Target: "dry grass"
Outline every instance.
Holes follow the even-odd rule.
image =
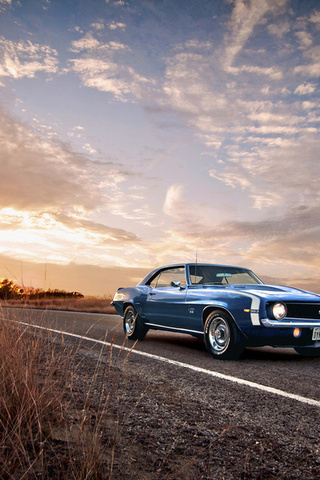
[[[31,308],[59,310],[80,311],[92,313],[96,313],[115,314],[116,312],[114,308],[110,304],[112,298],[106,298],[87,297],[83,298],[46,298],[36,299],[8,300],[0,302],[2,306],[9,306]]]
[[[106,445],[110,441],[105,435],[108,416],[109,397],[106,393],[107,383],[105,377],[108,370],[106,363],[101,361],[102,351],[94,373],[84,386],[83,381],[77,384],[77,369],[84,366],[74,361],[78,351],[50,343],[48,339],[36,337],[28,330],[22,330],[14,324],[0,319],[0,478],[4,480],[15,479],[37,479],[41,478],[77,480],[86,480],[112,479],[112,454],[115,442],[112,437],[110,459],[104,457],[110,448],[104,448],[104,456],[102,461],[102,444]],[[92,408],[93,400],[97,408]]]

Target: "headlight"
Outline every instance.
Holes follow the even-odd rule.
[[[113,302],[120,301],[124,300],[126,297],[123,293],[119,292],[116,292],[113,299]]]
[[[287,309],[284,303],[278,302],[279,303],[275,303],[272,308],[272,313],[274,317],[276,320],[280,320],[284,318],[285,317],[287,313]]]

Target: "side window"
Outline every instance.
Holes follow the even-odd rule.
[[[158,282],[159,278],[161,274],[162,273],[158,274],[156,277],[155,276],[149,284],[152,288],[155,288]]]
[[[167,287],[172,286],[172,281],[176,281],[180,282],[181,287],[186,285],[185,271],[184,267],[177,267],[179,268],[174,268],[161,271],[150,283],[151,288],[156,288]]]

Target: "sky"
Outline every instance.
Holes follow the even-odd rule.
[[[264,280],[320,291],[320,173],[319,150],[320,4],[316,0],[0,0],[0,278],[9,278],[21,284],[42,288],[58,288],[101,296],[112,294],[118,287],[135,284],[150,270],[162,265],[193,261],[238,265],[250,268]]]

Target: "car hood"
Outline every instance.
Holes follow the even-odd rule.
[[[292,287],[273,285],[268,285],[264,284],[262,285],[229,285],[227,288],[232,290],[241,292],[267,299],[271,300],[275,298],[283,300],[292,301],[315,301],[320,302],[320,295],[310,292],[303,290],[297,289]]]

